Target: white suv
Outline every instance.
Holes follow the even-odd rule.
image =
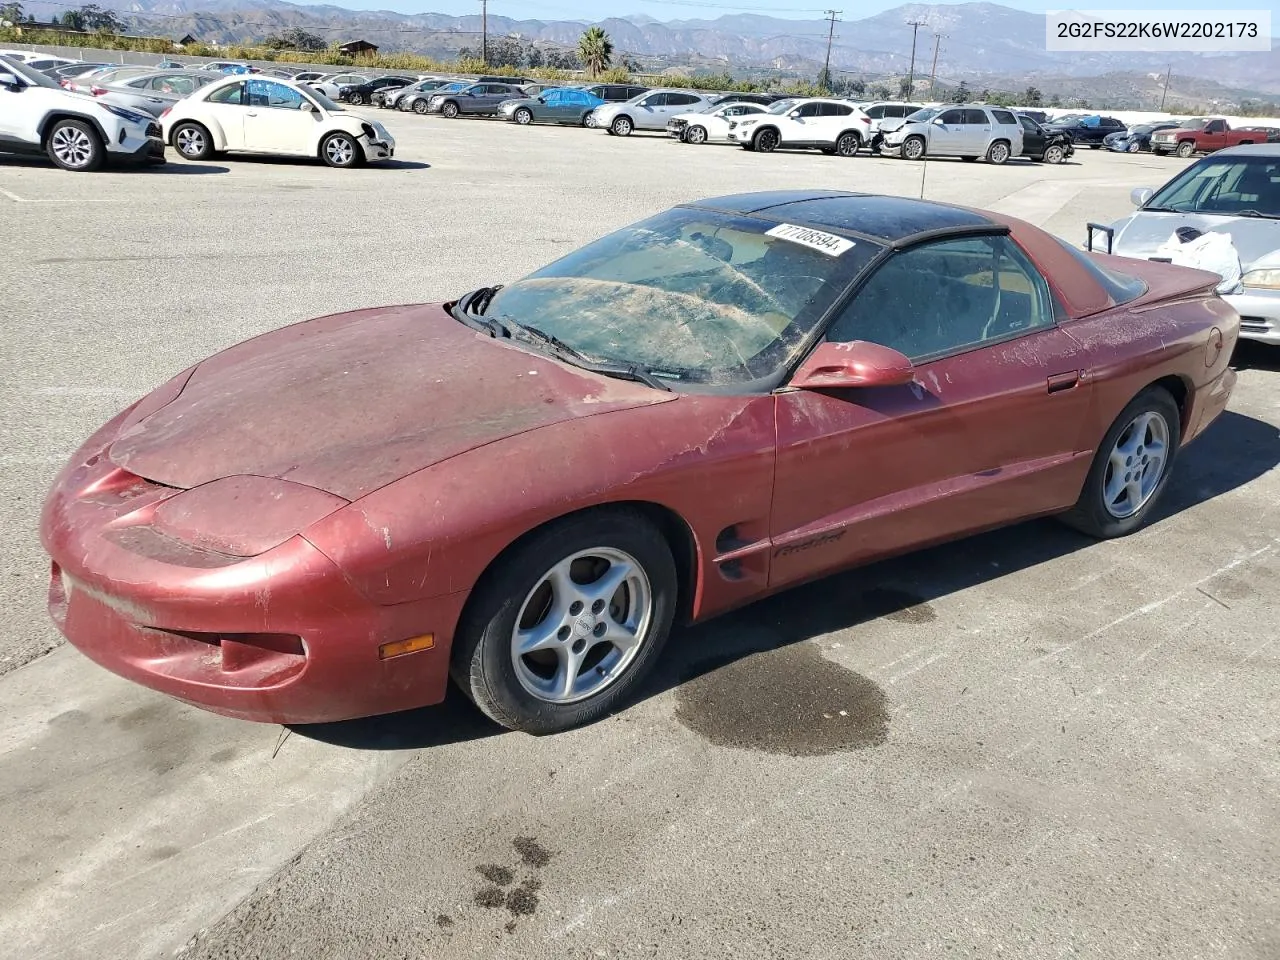
[[[97,170],[107,159],[157,163],[165,162],[164,147],[160,126],[151,116],[63,89],[55,81],[11,58],[0,56],[0,152],[36,154],[43,152],[59,167],[73,171]]]
[[[870,140],[870,120],[863,111],[848,102],[825,98],[781,100],[770,106],[766,113],[731,122],[727,137],[750,151],[769,152],[779,148],[816,148],[829,155],[852,157]]]

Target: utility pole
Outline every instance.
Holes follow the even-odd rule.
[[[1164,113],[1167,95],[1171,78],[1171,63],[1167,69],[1165,84],[1164,82],[1159,111]]]
[[[935,33],[934,38],[935,42],[930,76],[929,99],[933,101],[936,81],[936,69],[941,39],[945,39],[945,35]]]
[[[481,0],[482,6],[482,62],[487,68],[487,0]]]
[[[828,41],[825,61],[822,79],[824,87],[830,92],[830,62],[834,31],[834,26],[841,11],[835,10],[826,10],[827,17],[830,21]]]
[[[906,23],[913,27],[913,34],[908,83],[906,93],[908,99],[912,94],[914,83],[914,67],[916,52],[916,41],[919,26],[925,25],[926,21],[920,20],[911,20]]]

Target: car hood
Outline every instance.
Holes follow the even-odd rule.
[[[1118,255],[1148,259],[1179,227],[1190,226],[1202,232],[1214,231],[1230,235],[1240,257],[1242,268],[1246,272],[1264,258],[1280,254],[1280,220],[1205,214],[1145,212],[1141,211],[1113,225],[1116,231],[1113,251]]]
[[[197,365],[176,397],[147,415],[126,420],[108,455],[117,466],[157,483],[187,489],[232,475],[282,478],[353,500],[404,476],[486,444],[563,421],[674,399],[676,395],[581,370],[465,327],[436,305],[367,309],[303,322],[244,342]],[[144,400],[140,411],[156,407]]]

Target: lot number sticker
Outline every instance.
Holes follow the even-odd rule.
[[[837,257],[855,246],[854,242],[843,237],[801,226],[783,223],[766,231],[767,236],[775,237],[808,247],[832,257]]]

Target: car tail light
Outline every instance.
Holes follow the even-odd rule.
[[[92,96],[100,96],[105,94],[108,92],[106,89],[99,87],[95,85],[90,87],[89,92]]]
[[[162,120],[168,115],[172,112],[172,107],[166,107],[160,114],[158,119]]]

